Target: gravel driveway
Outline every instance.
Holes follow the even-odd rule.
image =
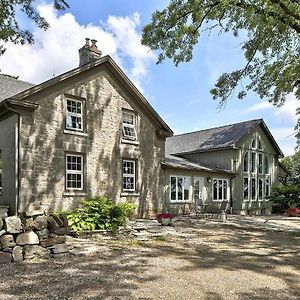
[[[205,299],[210,300],[233,299],[261,299],[284,300],[300,299],[300,232],[275,231],[268,229],[255,228],[245,225],[225,224],[220,222],[208,220],[182,219],[177,221],[173,227],[157,227],[152,237],[145,240],[142,236],[131,236],[115,239],[104,238],[96,235],[86,239],[69,238],[70,247],[81,245],[84,255],[72,255],[46,261],[4,265],[0,266],[0,299]]]

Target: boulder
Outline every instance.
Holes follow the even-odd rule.
[[[4,230],[0,230],[0,237],[6,233],[7,232],[3,229]]]
[[[25,218],[23,221],[25,231],[30,231],[34,229],[34,221],[32,217],[28,217],[30,218]]]
[[[50,251],[49,250],[38,245],[28,245],[24,247],[24,260],[31,260],[37,258],[41,259],[42,258],[48,258],[50,253]]]
[[[47,228],[48,223],[47,222],[47,216],[43,215],[40,215],[36,217],[35,216],[33,224],[35,229],[37,230],[41,230]]]
[[[14,234],[22,232],[23,228],[21,220],[18,216],[12,216],[10,217],[6,217],[4,220],[4,228],[8,234],[9,233]]]
[[[14,247],[16,244],[14,240],[13,235],[7,234],[6,235],[2,235],[0,238],[1,248],[5,248]]]
[[[39,244],[39,239],[37,234],[32,231],[28,232],[26,232],[18,235],[16,240],[16,244],[19,245],[32,245]]]
[[[45,228],[46,229],[44,229],[34,232],[38,235],[39,239],[39,240],[43,240],[49,237],[49,230]]]
[[[23,261],[24,258],[23,253],[23,247],[19,246],[15,246],[12,251],[12,259],[14,262],[18,262]]]
[[[3,220],[4,219],[0,218],[0,231],[3,227]]]
[[[0,264],[4,264],[9,263],[12,261],[12,255],[10,253],[6,252],[0,252]]]
[[[28,217],[32,217],[40,215],[43,215],[44,213],[44,211],[43,210],[39,210],[35,209],[37,210],[30,210],[25,213],[26,216]]]
[[[50,232],[54,232],[54,230],[56,230],[60,228],[60,226],[55,219],[54,216],[49,216],[48,219],[48,228]]]
[[[63,228],[54,229],[56,230],[52,231],[58,235],[68,235],[70,233],[71,229],[70,227],[61,227]]]
[[[60,237],[50,237],[42,241],[41,240],[41,245],[44,247],[49,247],[54,245],[59,244],[65,243],[66,239],[66,237],[62,236],[58,236]]]

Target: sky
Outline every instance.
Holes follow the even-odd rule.
[[[118,64],[140,90],[154,108],[173,130],[177,134],[249,120],[263,118],[285,155],[293,155],[296,142],[294,136],[295,130],[297,101],[292,94],[287,97],[285,105],[279,108],[259,98],[257,94],[251,93],[243,101],[235,98],[228,101],[225,107],[220,110],[217,102],[213,100],[209,92],[220,75],[224,72],[229,72],[243,65],[245,61],[239,45],[241,41],[235,38],[229,33],[222,35],[213,34],[209,36],[204,34],[195,48],[192,61],[175,67],[171,60],[166,60],[160,64],[156,64],[157,54],[141,44],[140,39],[143,26],[150,22],[152,13],[156,10],[161,10],[167,5],[168,1],[162,0],[140,1],[126,0],[87,0],[83,1],[69,0],[70,9],[60,12],[55,11],[49,2],[39,2],[38,7],[40,14],[46,18],[50,25],[50,30],[44,31],[38,28],[22,15],[18,14],[21,25],[33,31],[35,38],[35,45],[24,45],[4,44],[8,51],[0,57],[0,68],[3,73],[19,77],[19,79],[35,83],[39,83],[74,68],[78,66],[78,49],[84,45],[86,37],[98,40],[98,46],[105,55],[109,54]]]

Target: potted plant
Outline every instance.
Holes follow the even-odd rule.
[[[163,225],[172,225],[173,220],[174,216],[173,214],[169,213],[162,213],[158,214],[156,218],[159,223]]]

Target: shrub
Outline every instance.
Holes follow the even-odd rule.
[[[78,231],[85,230],[108,229],[112,230],[114,232],[121,226],[125,225],[126,219],[132,215],[135,209],[135,205],[128,203],[114,204],[111,200],[106,197],[95,197],[86,199],[81,202],[82,206],[66,214],[70,223],[71,228]]]
[[[280,184],[282,185],[275,186],[273,187],[271,195],[269,197],[270,202],[271,200],[272,206],[272,211],[275,213],[281,213],[285,212],[288,208],[293,207],[300,207],[300,184],[285,184],[287,185]]]

